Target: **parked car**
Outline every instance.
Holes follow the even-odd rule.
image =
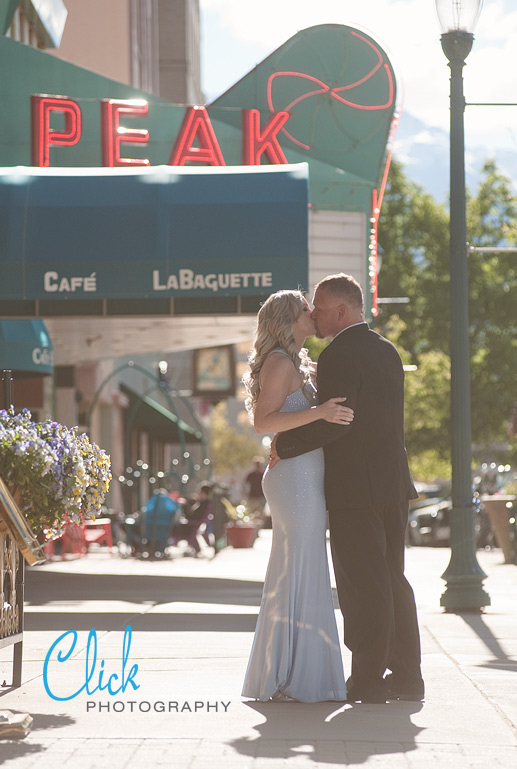
[[[430,498],[416,501],[412,504],[409,516],[407,533],[408,543],[415,546],[435,545],[448,545],[450,541],[450,527],[449,516],[451,501],[447,499]]]
[[[452,507],[451,497],[441,498],[419,499],[411,504],[407,532],[407,540],[409,545],[420,546],[450,546],[450,515]],[[474,498],[476,543],[478,548],[489,548],[494,546],[494,537],[488,516],[476,494]]]

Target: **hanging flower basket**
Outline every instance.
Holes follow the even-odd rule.
[[[42,544],[60,536],[65,526],[70,523],[81,524],[84,519],[98,515],[111,479],[109,456],[83,434],[51,420],[39,423],[32,421],[31,413],[26,409],[16,415],[12,407],[8,410],[0,410],[0,478],[3,482],[0,488],[0,529],[7,527],[20,545],[20,536],[24,542],[36,540]]]

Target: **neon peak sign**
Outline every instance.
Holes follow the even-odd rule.
[[[50,164],[50,148],[72,146],[81,141],[82,131],[81,111],[78,102],[68,97],[43,95],[31,95],[31,131],[32,165],[47,168]],[[149,106],[145,100],[100,100],[101,112],[101,143],[102,165],[106,167],[125,167],[150,166],[148,158],[122,157],[122,145],[147,144],[150,137],[148,129],[131,129],[120,125],[121,118],[146,116]],[[193,106],[187,108],[172,150],[168,164],[172,166],[182,166],[190,162],[207,164],[213,166],[226,166],[225,161],[206,107]],[[260,125],[260,114],[258,109],[242,109],[242,165],[259,165],[263,154],[273,164],[286,164],[287,160],[279,143],[277,136],[289,118],[287,110],[274,113],[264,127]],[[60,130],[51,128],[51,115],[59,112],[64,118],[64,128]]]
[[[308,142],[292,127],[289,131],[284,127],[290,117],[294,117],[299,104],[313,97],[318,97],[315,109],[320,110],[322,98],[329,103],[339,103],[342,107],[360,111],[383,111],[391,108],[394,100],[394,83],[390,69],[381,52],[372,42],[361,35],[350,33],[374,52],[376,61],[356,80],[340,85],[329,85],[313,75],[297,71],[279,71],[269,75],[265,94],[270,115],[266,125],[260,126],[260,112],[256,109],[242,109],[242,165],[258,165],[263,154],[271,164],[285,164],[287,160],[278,141],[279,132],[295,146],[306,151],[311,150]],[[77,101],[64,96],[32,95],[31,100],[32,130],[31,137],[33,166],[50,166],[50,148],[72,146],[81,141],[82,127],[81,109]],[[122,157],[122,145],[145,144],[150,140],[149,130],[129,128],[120,124],[120,119],[142,117],[148,114],[149,106],[146,100],[101,99],[100,103],[101,113],[101,143],[102,165],[108,167],[148,166],[151,162],[146,158]],[[194,106],[187,109],[169,159],[169,166],[180,166],[191,162],[224,167],[225,161],[207,111],[204,107]],[[384,95],[379,103],[362,103],[360,87],[371,81],[377,81],[380,76]],[[275,92],[277,84],[286,80],[295,84],[296,98],[280,104],[276,103],[279,93]],[[64,118],[64,130],[51,129],[51,115],[59,112]]]

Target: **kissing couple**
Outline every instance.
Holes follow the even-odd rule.
[[[246,408],[258,434],[274,433],[270,461],[263,478],[263,488],[272,516],[273,538],[263,595],[242,695],[257,700],[312,702],[329,700],[385,704],[389,700],[422,700],[424,696],[418,623],[414,594],[404,574],[404,552],[409,500],[416,497],[408,466],[404,440],[404,369],[396,348],[366,324],[362,289],[353,277],[342,273],[324,278],[315,288],[312,311],[301,291],[279,291],[269,297],[258,312],[257,329],[244,382],[247,393]],[[340,607],[344,618],[344,642],[352,654],[351,676],[345,681],[331,590],[326,547],[327,511],[332,557]],[[306,337],[333,338],[314,364],[303,347]]]

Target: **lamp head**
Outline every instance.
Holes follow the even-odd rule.
[[[482,6],[484,0],[435,0],[435,6],[441,28],[443,33],[460,31],[472,34],[479,16]]]

